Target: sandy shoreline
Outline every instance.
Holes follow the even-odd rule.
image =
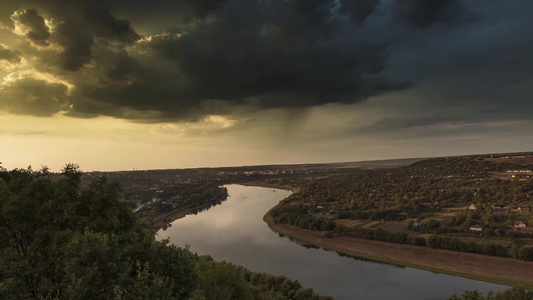
[[[524,287],[529,289],[533,288],[533,262],[524,261],[515,259],[436,249],[428,247],[398,244],[340,236],[329,238],[322,238],[322,232],[309,230],[286,224],[275,224],[268,211],[264,218],[269,227],[276,232],[299,239],[324,248],[350,255],[383,262],[469,278],[501,284]]]

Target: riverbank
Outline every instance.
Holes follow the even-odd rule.
[[[188,207],[176,209],[166,213],[162,213],[154,217],[152,221],[153,225],[152,229],[155,231],[168,226],[173,222],[186,216],[191,213],[195,211],[200,211],[207,208],[211,207],[211,203],[207,205],[203,205],[192,207]],[[277,182],[275,183],[270,183],[263,181],[251,181],[253,182],[237,183],[246,186],[251,186],[280,189],[290,191],[294,193],[298,191],[298,188],[290,185],[284,185]],[[227,197],[220,201],[226,201]]]
[[[263,219],[271,229],[277,232],[327,249],[362,258],[441,273],[506,285],[518,286],[533,289],[533,262],[524,261],[515,259],[435,249],[428,247],[407,245],[360,239],[342,236],[337,236],[329,238],[323,238],[320,231],[307,230],[302,228],[286,224],[275,224],[269,210]]]
[[[193,211],[193,209],[187,208],[183,209],[180,209],[172,211],[168,213],[161,214],[154,218],[153,221],[153,229],[156,230],[156,231],[169,225],[176,220],[177,220],[184,217],[192,211]]]
[[[279,182],[275,182],[255,181],[251,181],[253,182],[238,183],[247,186],[252,186],[270,188],[280,189],[290,191],[294,193],[298,192],[298,188],[294,186],[286,184],[280,184]]]
[[[207,204],[190,207],[185,207],[172,210],[172,211],[160,214],[153,218],[153,224],[152,229],[156,231],[160,229],[171,225],[171,223],[177,220],[186,216],[186,215],[201,211],[205,209],[209,209],[210,207],[218,205],[218,204],[213,205],[211,202]],[[227,199],[228,195],[219,201],[222,202]]]

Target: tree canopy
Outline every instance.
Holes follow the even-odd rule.
[[[0,299],[7,299],[260,299],[324,299],[305,289],[298,293],[302,288],[297,281],[289,281],[291,288],[282,293],[278,291],[285,278],[280,281],[280,285],[266,285],[265,280],[257,280],[250,271],[233,265],[216,263],[209,259],[201,258],[185,249],[169,244],[168,240],[156,241],[148,223],[136,217],[128,203],[119,201],[120,185],[103,177],[97,178],[83,188],[80,179],[82,175],[77,165],[69,164],[63,170],[59,178],[50,173],[46,167],[36,172],[32,168],[8,171],[0,167]],[[306,297],[300,297],[305,292]]]

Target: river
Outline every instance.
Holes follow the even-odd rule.
[[[292,192],[276,189],[235,185],[227,185],[229,196],[222,204],[195,215],[189,215],[173,222],[170,228],[158,231],[158,239],[169,238],[172,244],[182,247],[190,244],[190,250],[201,255],[211,255],[216,261],[225,261],[244,266],[253,271],[265,272],[277,275],[284,275],[292,279],[297,279],[304,287],[312,287],[317,293],[334,296],[336,300],[351,299],[446,299],[454,293],[461,294],[466,289],[477,289],[485,294],[490,289],[497,291],[507,287],[499,285],[421,270],[341,256],[334,252],[315,247],[304,242],[281,236],[270,229],[263,220],[264,214],[281,200],[289,196]]]

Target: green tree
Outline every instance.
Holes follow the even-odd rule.
[[[200,277],[198,288],[198,290],[194,293],[197,298],[201,296],[207,299],[234,300],[244,300],[253,299],[250,289],[249,283],[245,280],[242,273],[229,264],[218,264],[211,261],[200,260],[197,265],[197,270]]]
[[[75,165],[67,165],[59,179],[53,179],[47,169],[35,172],[31,168],[0,172],[0,299],[42,298],[77,299],[110,299],[118,295],[125,299],[142,299],[143,290],[136,289],[139,269],[143,265],[142,274],[149,274],[144,271],[149,265],[149,273],[153,280],[146,282],[174,298],[183,298],[191,293],[195,285],[194,261],[190,253],[184,250],[169,246],[164,242],[156,242],[153,235],[144,224],[133,215],[130,207],[118,200],[118,186],[104,178],[95,180],[86,188],[82,188],[80,183],[81,173]]]

